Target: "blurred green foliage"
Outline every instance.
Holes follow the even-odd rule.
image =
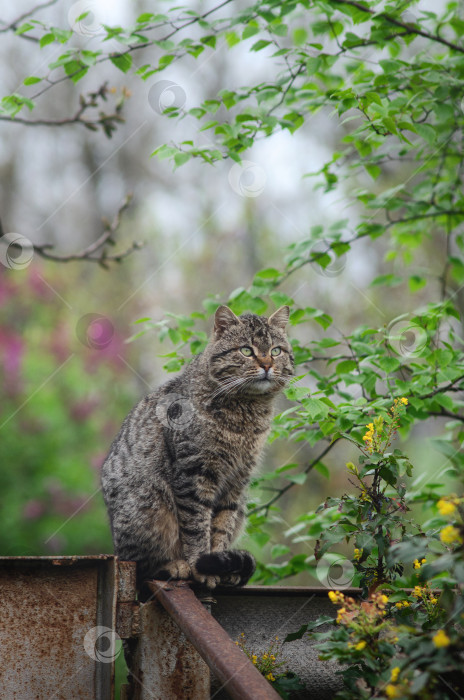
[[[72,313],[60,297],[75,298],[72,279],[59,272],[47,274],[47,283],[42,279],[42,266],[32,266],[25,270],[8,270],[0,265],[0,294],[2,301],[2,318],[0,328],[0,353],[5,376],[1,390],[0,411],[1,449],[0,493],[2,525],[0,529],[0,549],[3,555],[77,554],[107,552],[112,550],[111,538],[99,486],[99,469],[112,439],[118,428],[118,416],[123,416],[131,402],[131,392],[124,360],[128,351],[118,330],[110,327],[103,347],[92,347],[92,325],[85,321],[78,338],[76,331],[78,316]],[[59,289],[60,296],[50,289],[50,283]]]

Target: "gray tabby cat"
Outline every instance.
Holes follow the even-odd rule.
[[[247,314],[238,317],[225,305],[216,310],[214,330],[206,349],[189,363],[182,373],[139,402],[126,418],[102,468],[102,488],[110,519],[115,551],[120,559],[137,561],[138,585],[150,578],[192,579],[213,589],[218,583],[244,585],[255,570],[255,561],[248,552],[228,549],[239,533],[244,519],[246,489],[270,428],[275,397],[293,376],[293,354],[284,330],[289,318],[289,307],[283,306],[268,318]]]

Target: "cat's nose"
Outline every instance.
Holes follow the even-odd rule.
[[[261,364],[261,365],[264,369],[267,375],[272,365],[272,363],[270,359],[264,359]]]

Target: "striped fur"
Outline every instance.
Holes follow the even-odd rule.
[[[245,516],[246,490],[269,431],[275,397],[293,375],[293,355],[284,331],[289,309],[283,306],[268,319],[249,314],[237,317],[226,307],[218,307],[212,336],[204,352],[196,356],[181,374],[141,400],[127,416],[102,468],[102,488],[109,515],[116,554],[123,559],[137,561],[138,582],[154,576],[193,579],[212,588],[219,582],[243,585],[254,572],[254,560],[248,553],[229,549],[238,536]],[[253,349],[250,357],[240,350],[244,347]],[[271,355],[271,348],[280,347],[280,353]]]

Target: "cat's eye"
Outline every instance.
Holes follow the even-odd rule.
[[[274,358],[275,357],[281,354],[281,348],[279,347],[274,347],[273,349],[272,347],[271,354]]]
[[[253,353],[252,348],[248,347],[250,346],[245,346],[240,348],[240,352],[245,356],[248,357],[252,356]]]

